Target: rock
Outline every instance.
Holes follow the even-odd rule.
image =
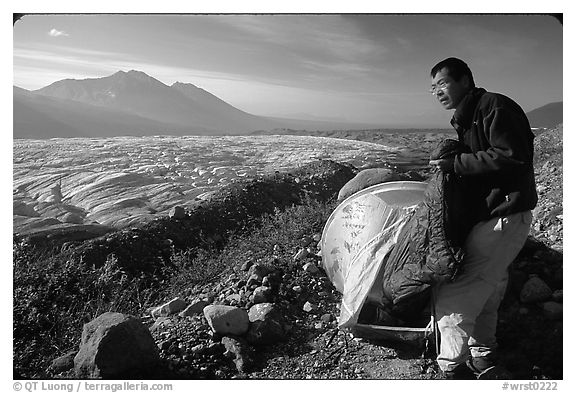
[[[228,334],[237,335],[243,335],[248,331],[249,323],[248,313],[243,309],[234,306],[216,305],[208,305],[203,310],[204,315],[207,320],[209,325],[215,333],[224,335]]]
[[[310,313],[318,309],[317,305],[314,304],[309,302],[306,302],[303,307],[303,310],[306,312]]]
[[[240,303],[241,301],[241,295],[238,293],[233,293],[228,295],[227,295],[225,299],[226,301],[230,302],[231,305],[236,305]]]
[[[552,300],[556,302],[561,303],[563,302],[563,290],[559,289],[561,290],[557,290],[552,293]]]
[[[541,279],[536,275],[531,275],[522,288],[520,295],[520,301],[524,303],[533,303],[545,301],[549,299],[552,295],[552,291],[548,285]]]
[[[71,370],[74,366],[74,357],[79,352],[75,351],[70,351],[68,353],[53,360],[51,364],[48,368],[47,371],[55,374],[59,374]]]
[[[249,268],[248,273],[249,276],[257,276],[260,283],[264,277],[269,274],[273,272],[274,269],[268,267],[264,265],[257,263],[255,263]]]
[[[253,261],[249,260],[245,262],[244,262],[241,267],[241,271],[247,272],[253,264]]]
[[[307,250],[303,248],[302,248],[294,255],[293,260],[295,261],[299,261],[305,259],[309,254]]]
[[[560,303],[559,303],[551,301],[547,302],[544,302],[542,305],[543,316],[549,320],[558,320],[562,319],[563,313],[563,305]]]
[[[527,315],[531,312],[530,311],[528,308],[524,307],[520,307],[518,310],[518,314],[521,315]]]
[[[313,240],[318,243],[319,242],[321,241],[322,235],[319,233],[317,233],[313,235]]]
[[[245,338],[252,344],[257,345],[263,345],[272,344],[285,339],[284,319],[283,316],[273,303],[260,303],[251,307],[248,313],[250,324],[250,328]]]
[[[246,285],[247,287],[251,287],[253,285],[258,285],[262,283],[263,278],[256,274],[252,274],[248,279]]]
[[[229,358],[233,360],[238,371],[243,374],[247,372],[253,364],[252,355],[252,350],[248,344],[243,339],[230,337],[222,337],[222,344],[225,349],[224,355]]]
[[[175,206],[171,208],[169,212],[169,217],[173,219],[182,219],[186,217],[186,213],[185,209],[181,206]]]
[[[106,312],[90,322],[84,325],[79,352],[75,355],[74,364],[76,377],[80,379],[97,378],[121,378],[133,372],[140,371],[144,372],[158,362],[159,358],[158,349],[148,329],[136,317],[112,312]]]
[[[173,325],[174,324],[173,320],[167,317],[159,317],[150,328],[150,331],[153,332],[164,330],[165,328]]]
[[[338,194],[338,200],[341,201],[361,190],[373,185],[393,181],[406,180],[406,176],[399,173],[395,173],[392,169],[384,168],[369,168],[361,171],[353,178],[346,183],[340,190]]]
[[[329,323],[333,321],[334,320],[334,316],[332,314],[326,313],[327,314],[323,314],[320,319],[321,319],[322,322]]]
[[[251,299],[254,304],[263,303],[267,302],[268,301],[271,294],[271,288],[265,286],[262,286],[255,288]]]
[[[301,293],[302,291],[302,287],[298,285],[295,286],[294,287],[293,285],[292,290],[297,293]]]
[[[196,356],[200,355],[206,352],[207,350],[207,345],[203,344],[200,344],[196,345],[189,349],[190,353]]]
[[[318,274],[320,271],[316,264],[312,262],[311,262],[304,264],[303,269],[304,271],[310,274]]]
[[[173,340],[171,339],[166,339],[168,340],[161,341],[158,346],[161,351],[168,351],[172,345],[173,344]]]
[[[194,301],[183,310],[179,315],[182,317],[186,317],[196,315],[201,313],[206,306],[210,304],[208,301],[198,299]]]
[[[187,307],[187,303],[182,299],[180,297],[176,297],[170,301],[160,306],[159,306],[152,310],[151,315],[156,318],[158,317],[171,315],[183,311]]]
[[[554,250],[558,252],[563,252],[563,245],[561,244],[554,244],[550,247]]]

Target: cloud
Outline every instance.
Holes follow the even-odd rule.
[[[54,28],[52,28],[48,34],[53,37],[68,36],[69,36],[69,34],[63,31],[60,31]]]

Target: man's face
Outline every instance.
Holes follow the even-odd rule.
[[[444,108],[448,110],[451,109],[455,109],[470,89],[469,84],[468,77],[464,76],[458,81],[456,81],[449,76],[446,68],[442,68],[431,80],[431,91],[436,97]]]

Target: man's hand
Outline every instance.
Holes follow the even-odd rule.
[[[441,170],[442,172],[447,173],[453,173],[454,171],[454,158],[447,158],[445,159],[431,160],[429,161],[429,165],[437,168]]]

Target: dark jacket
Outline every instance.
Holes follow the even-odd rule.
[[[520,106],[509,98],[500,94],[487,92],[481,88],[474,88],[466,95],[458,106],[451,121],[458,134],[459,140],[471,149],[471,153],[457,154],[454,165],[455,174],[470,179],[476,197],[474,204],[479,221],[533,209],[536,205],[537,199],[533,165],[533,143],[534,135],[531,130],[528,119]]]

